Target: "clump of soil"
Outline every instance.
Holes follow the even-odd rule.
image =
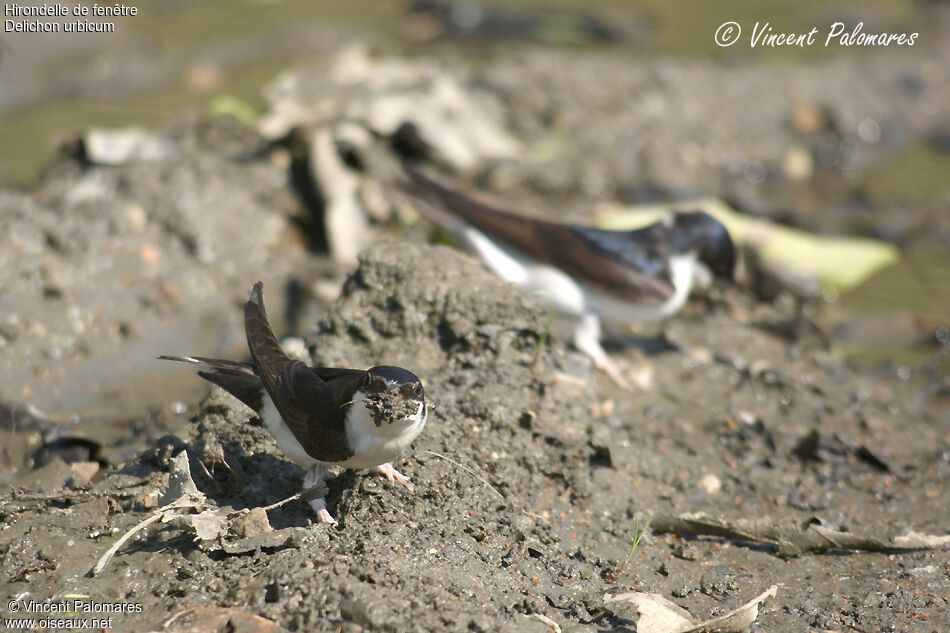
[[[403,396],[397,388],[390,388],[373,394],[365,398],[363,402],[372,415],[377,427],[385,423],[389,424],[394,421],[405,420],[417,414],[420,410],[420,402]]]

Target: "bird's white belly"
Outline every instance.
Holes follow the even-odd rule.
[[[671,280],[675,291],[664,302],[656,304],[642,304],[621,299],[588,289],[586,295],[589,305],[606,321],[625,324],[658,321],[673,315],[680,310],[688,298],[692,288],[695,275],[696,259],[692,254],[671,256],[670,265]]]
[[[371,414],[364,405],[357,401],[350,405],[345,424],[347,439],[353,454],[348,460],[336,462],[322,462],[311,457],[304,449],[280,415],[272,400],[265,392],[260,417],[283,453],[291,460],[305,469],[309,469],[316,465],[339,466],[344,468],[363,469],[373,468],[393,460],[408,447],[424,428],[426,417],[423,413],[424,405],[420,403],[418,413],[411,418],[377,427]]]
[[[594,311],[607,321],[624,324],[661,320],[674,314],[682,308],[690,293],[696,273],[697,261],[694,253],[671,256],[669,264],[670,276],[674,291],[664,302],[652,305],[634,302],[596,291],[582,284],[560,269],[544,264],[539,264],[496,242],[474,227],[466,226],[456,234],[467,248],[498,276],[538,294],[558,312],[564,315],[578,317]]]
[[[420,402],[417,413],[409,418],[387,424],[376,425],[367,407],[360,402],[359,391],[347,411],[346,424],[346,435],[354,454],[351,458],[338,464],[348,468],[363,469],[372,468],[391,461],[400,455],[423,430],[427,418],[424,404]]]
[[[302,467],[308,469],[319,462],[307,453],[282,418],[271,398],[265,391],[262,400],[263,404],[260,416],[266,427],[274,438],[278,446],[287,457]]]
[[[580,316],[588,309],[584,290],[573,278],[557,268],[544,264],[537,263],[504,246],[500,245],[473,227],[466,226],[459,236],[466,248],[472,252],[493,272],[504,280],[517,284],[529,291],[538,294],[543,302],[552,306],[559,313],[572,316]]]

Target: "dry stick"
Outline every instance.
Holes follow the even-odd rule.
[[[157,511],[152,515],[135,526],[118,540],[99,560],[90,575],[95,576],[101,573],[117,552],[134,534],[163,517],[168,512],[177,508],[173,505]],[[473,470],[435,451],[425,451],[463,469],[484,483],[503,500],[507,499],[492,484]],[[268,506],[262,507],[265,512],[284,505],[303,496],[308,491],[303,491]]]
[[[548,617],[542,614],[538,613],[534,613],[527,616],[528,617],[539,621],[551,627],[552,631],[555,633],[561,633],[562,629],[555,621]]]
[[[120,548],[138,532],[173,511],[189,506],[180,504],[178,505],[174,504],[158,510],[125,533],[99,560],[95,566],[91,571],[91,576],[97,576],[102,572]],[[274,509],[301,497],[307,491],[303,491],[278,502],[262,508],[265,512]],[[249,510],[244,510],[232,514],[239,514],[249,512]]]
[[[191,608],[186,608],[174,614],[163,623],[162,628],[163,630],[168,628],[173,622],[183,615],[197,611],[200,607],[189,607]]]
[[[105,568],[120,548],[135,534],[142,529],[162,518],[166,513],[167,509],[160,509],[146,519],[142,521],[127,532],[102,556],[91,571],[93,577],[99,575]]]
[[[941,537],[913,534],[886,540],[870,536],[832,530],[813,523],[803,530],[795,525],[782,526],[772,519],[751,520],[741,519],[732,522],[707,516],[703,514],[691,514],[677,517],[669,515],[658,515],[653,523],[653,532],[658,533],[672,533],[697,536],[714,536],[757,543],[763,543],[777,547],[779,556],[794,557],[807,552],[823,553],[832,550],[859,550],[879,552],[928,549],[950,545],[950,537]]]
[[[300,498],[305,494],[306,490],[296,493],[296,494],[268,506],[262,508],[265,512],[282,506],[290,502]],[[244,512],[248,512],[252,509],[249,509]]]

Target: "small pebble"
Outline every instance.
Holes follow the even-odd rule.
[[[698,481],[699,485],[707,494],[714,495],[719,493],[723,487],[721,481],[717,476],[710,474],[706,474]]]

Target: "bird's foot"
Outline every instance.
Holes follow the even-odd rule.
[[[624,376],[619,368],[606,353],[599,341],[601,330],[599,318],[593,314],[585,314],[579,322],[575,330],[574,339],[575,346],[592,359],[596,367],[604,371],[613,382],[623,389],[630,391],[634,390],[631,384]]]
[[[322,498],[313,499],[309,501],[310,505],[317,515],[319,522],[335,526],[339,525],[337,521],[328,511],[325,499],[321,497]]]
[[[634,388],[624,375],[618,366],[607,354],[597,341],[583,341],[577,344],[578,348],[592,359],[597,368],[604,371],[611,380],[619,387],[628,391],[633,391]]]
[[[633,385],[628,381],[619,368],[605,353],[602,361],[598,363],[598,367],[603,370],[614,383],[621,388],[628,391],[633,391],[634,389]]]
[[[323,467],[316,466],[307,472],[304,479],[304,491],[302,496],[310,505],[318,517],[320,523],[324,523],[336,526],[337,522],[328,511],[325,497],[328,493],[328,488],[326,484],[327,472]]]
[[[400,473],[389,463],[385,463],[375,468],[376,470],[386,476],[387,479],[391,482],[397,482],[403,485],[409,490],[413,490],[413,486],[408,478],[404,475]]]

